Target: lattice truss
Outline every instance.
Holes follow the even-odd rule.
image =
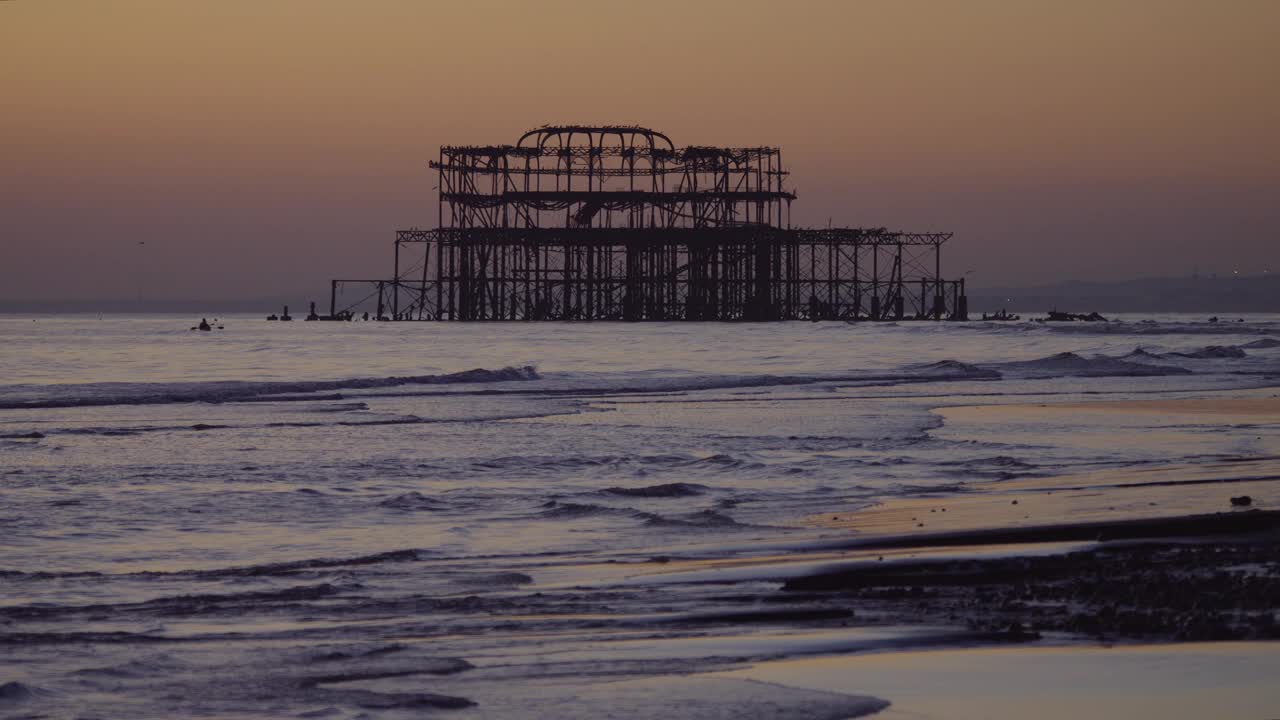
[[[529,131],[515,145],[443,147],[431,167],[438,172],[438,228],[396,232],[393,276],[385,280],[334,280],[331,289],[331,317],[340,317],[338,293],[358,284],[356,294],[342,293],[344,311],[376,301],[375,316],[393,319],[480,320],[707,320],[959,318],[964,314],[963,282],[940,279],[940,252],[950,233],[900,233],[878,228],[791,229],[789,207],[796,196],[783,186],[787,175],[778,148],[677,147],[662,133],[639,127],[556,126]]]

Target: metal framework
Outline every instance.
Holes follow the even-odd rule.
[[[663,134],[646,128],[625,126],[548,126],[525,133],[515,145],[442,147],[431,167],[438,171],[438,228],[395,233],[393,275],[387,280],[332,280],[329,317],[337,319],[376,302],[375,317],[396,320],[789,320],[966,319],[965,281],[941,279],[941,248],[951,233],[893,233],[882,228],[790,228],[790,206],[796,195],[785,188],[787,174],[778,148],[677,147]],[[353,286],[359,288],[358,300],[341,293]]]

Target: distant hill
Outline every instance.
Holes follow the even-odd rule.
[[[1006,307],[1012,312],[1043,312],[1053,309],[1072,312],[1164,312],[1221,313],[1280,312],[1280,273],[1250,276],[1170,278],[1153,278],[1116,282],[1090,282],[1076,281],[1036,287],[969,288],[969,305],[971,313],[992,312]]]

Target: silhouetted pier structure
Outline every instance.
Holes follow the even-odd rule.
[[[442,147],[431,167],[438,171],[438,228],[396,232],[392,276],[384,279],[333,279],[329,317],[349,317],[354,308],[376,302],[376,317],[397,320],[843,320],[967,319],[964,281],[941,278],[941,249],[952,233],[906,233],[877,228],[790,228],[790,206],[796,195],[785,188],[786,172],[779,148],[677,147],[661,132],[639,127],[553,126],[526,132],[515,145]],[[358,286],[360,299],[340,304],[339,291]]]

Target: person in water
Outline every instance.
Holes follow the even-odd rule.
[[[211,327],[206,318],[202,318],[202,319],[197,328],[202,331],[210,331]]]

